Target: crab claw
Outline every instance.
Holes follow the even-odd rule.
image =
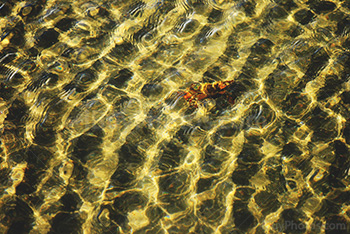
[[[191,98],[192,96],[192,94],[188,92],[184,94],[186,95],[182,96],[187,100]]]

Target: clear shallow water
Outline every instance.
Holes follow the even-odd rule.
[[[5,233],[292,233],[348,232],[349,204],[348,180],[350,131],[349,123],[349,39],[349,4],[345,2],[311,1],[117,1],[110,2],[86,1],[64,2],[60,1],[8,2],[0,7],[1,49],[0,63],[1,131],[1,165],[0,229]],[[182,95],[195,81],[202,84],[229,80],[236,81],[221,94],[198,102],[198,107],[191,107]]]

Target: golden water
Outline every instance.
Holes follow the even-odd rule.
[[[75,1],[42,0],[34,2],[6,2],[1,8],[0,28],[2,35],[0,46],[0,104],[1,144],[0,179],[0,233],[315,233],[349,233],[349,228],[349,132],[349,47],[348,34],[350,27],[347,17],[350,5],[345,1],[334,2],[293,0],[257,1],[192,0],[188,1],[153,0]],[[205,99],[195,108],[189,105],[179,92],[186,91],[193,82],[214,82],[221,80],[236,80],[229,93],[236,96],[233,106],[222,96]]]

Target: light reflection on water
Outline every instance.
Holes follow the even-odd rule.
[[[0,102],[1,148],[0,173],[1,177],[0,230],[6,233],[269,233],[277,232],[296,233],[343,231],[348,227],[348,182],[350,131],[349,120],[349,39],[349,5],[345,2],[317,1],[171,1],[163,0],[131,1],[119,0],[110,2],[90,1],[61,2],[39,0],[31,3],[8,1],[0,6]],[[232,80],[236,81],[222,91],[191,106],[185,98],[192,83],[211,83]]]

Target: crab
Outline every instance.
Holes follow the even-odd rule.
[[[190,106],[197,108],[198,107],[198,103],[204,99],[209,98],[214,98],[220,95],[224,95],[227,91],[226,87],[227,87],[235,81],[231,80],[229,81],[220,81],[212,83],[205,83],[203,84],[199,83],[195,83],[191,84],[189,90],[185,93],[183,97],[189,102]],[[235,102],[228,95],[228,101],[232,104]]]

